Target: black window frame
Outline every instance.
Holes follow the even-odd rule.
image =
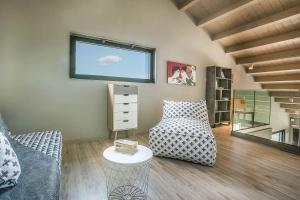
[[[151,83],[155,83],[156,60],[156,49],[154,48],[143,47],[138,45],[120,42],[119,41],[115,41],[103,38],[98,38],[86,36],[75,34],[71,34],[70,37],[70,78],[80,79],[101,80],[115,81],[130,82]],[[150,75],[149,79],[128,78],[126,77],[103,76],[99,75],[92,75],[76,74],[76,42],[79,42],[77,41],[91,44],[105,46],[118,48],[150,53],[151,56],[150,61]]]

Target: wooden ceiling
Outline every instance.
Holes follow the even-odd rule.
[[[282,108],[286,108],[286,112],[293,114],[300,114],[300,0],[172,0],[180,11],[184,12],[192,19],[196,26],[202,27],[211,37],[212,41],[219,42],[223,47],[225,53],[232,55],[235,60],[237,65],[245,68],[246,73],[250,74],[254,77],[254,81],[261,83],[263,89],[271,91],[271,95],[276,97],[275,101],[280,103]]]

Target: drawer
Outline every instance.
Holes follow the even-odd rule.
[[[122,112],[115,112],[114,115],[114,120],[117,121],[129,119],[133,119],[137,120],[137,111],[124,111]]]
[[[118,112],[131,111],[137,111],[137,103],[117,103],[115,104],[114,105],[114,112]]]
[[[114,130],[119,130],[132,129],[137,128],[137,120],[135,119],[130,119],[126,120],[122,120],[116,121],[114,123]]]
[[[124,103],[137,102],[137,98],[138,98],[136,94],[116,94],[118,95],[114,95],[114,102],[117,103]]]
[[[124,94],[138,94],[138,87],[134,85],[114,85],[114,92],[115,96],[117,94],[123,95]]]

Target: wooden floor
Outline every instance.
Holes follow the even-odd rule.
[[[253,200],[276,199],[288,200],[291,199],[300,199],[300,157],[296,155],[291,154],[266,146],[230,136],[228,128],[219,128],[214,130],[218,146],[217,163],[213,168],[176,160],[160,158],[154,158],[150,174],[149,199],[154,200],[196,200],[209,199],[213,200],[224,199],[235,199],[240,200],[249,199]],[[111,140],[104,141],[76,142],[65,142],[63,148],[63,155],[61,185],[61,199],[66,200],[102,200],[106,199],[105,190],[105,179],[102,167],[102,163],[101,159],[103,150],[112,144]],[[147,143],[147,136],[138,136],[138,140],[142,143]]]

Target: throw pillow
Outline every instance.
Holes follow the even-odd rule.
[[[11,135],[10,134],[9,130],[3,119],[1,115],[1,112],[0,115],[0,131],[4,133],[5,136]]]
[[[3,132],[1,130],[0,135],[0,188],[4,188],[14,186],[17,184],[17,181],[21,173],[21,170],[19,162],[17,156],[11,146],[8,140],[5,136]]]

